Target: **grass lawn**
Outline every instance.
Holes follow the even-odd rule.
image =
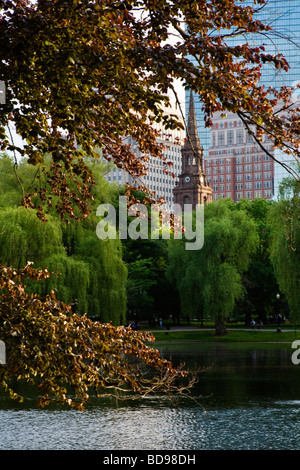
[[[195,331],[191,330],[180,331],[164,330],[158,330],[153,332],[156,342],[167,341],[181,341],[226,342],[270,342],[279,343],[286,342],[290,343],[297,339],[300,340],[300,330],[294,331],[281,329],[281,332],[277,332],[275,326],[274,329],[268,331],[256,330],[249,330],[245,331],[239,330],[230,330],[226,336],[222,337],[217,337],[214,335],[214,331],[210,330]]]

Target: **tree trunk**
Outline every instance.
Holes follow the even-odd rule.
[[[228,334],[228,332],[226,328],[225,323],[223,319],[224,318],[217,318],[215,321],[215,336],[224,336]]]

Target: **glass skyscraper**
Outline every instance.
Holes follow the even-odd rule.
[[[294,86],[300,82],[300,0],[268,0],[266,4],[257,14],[257,18],[272,27],[274,31],[268,33],[268,37],[260,35],[252,35],[248,38],[249,44],[258,45],[265,44],[266,53],[274,54],[281,53],[284,55],[290,66],[290,70],[287,72],[275,69],[268,65],[263,66],[261,82],[267,87],[272,86],[279,88],[283,85],[290,86]],[[210,130],[204,128],[204,120],[199,98],[194,95],[195,106],[199,137],[204,150],[204,157],[206,156],[210,143]],[[187,89],[185,99],[186,117],[187,119],[190,95],[190,91]],[[242,3],[252,5],[251,0]],[[235,40],[241,42],[242,36]],[[228,41],[228,44],[234,45],[234,43]]]

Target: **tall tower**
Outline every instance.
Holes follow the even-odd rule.
[[[187,132],[187,139],[181,151],[182,157],[182,172],[179,176],[179,180],[176,184],[173,190],[175,204],[179,204],[183,209],[185,204],[192,204],[192,209],[194,209],[197,204],[203,204],[212,202],[212,188],[208,186],[203,168],[203,152],[198,135],[196,119],[193,96],[192,91],[190,96]]]
[[[262,21],[266,24],[271,26],[273,31],[266,35],[251,33],[243,38],[243,36],[232,36],[228,35],[225,42],[230,46],[234,46],[246,42],[252,47],[265,46],[265,54],[275,54],[282,53],[289,64],[290,68],[287,72],[278,69],[266,63],[262,68],[260,80],[259,84],[264,85],[267,90],[270,86],[274,87],[278,90],[282,86],[296,86],[300,81],[300,57],[299,53],[300,37],[300,0],[268,0],[262,8],[255,8],[258,10],[252,19]],[[210,143],[210,128],[201,127],[198,130],[201,143],[204,149],[204,159],[206,159]],[[204,112],[202,109],[203,104],[199,98],[195,102],[195,110],[198,123],[204,121]],[[190,96],[192,91],[188,89],[185,93],[186,115],[188,115]],[[221,31],[214,30],[210,32],[210,37],[218,36]],[[244,6],[253,6],[253,0],[245,0]],[[192,62],[196,65],[195,59],[191,57]]]

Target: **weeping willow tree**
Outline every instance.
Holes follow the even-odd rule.
[[[47,223],[41,221],[30,208],[26,209],[20,206],[20,202],[22,195],[21,186],[15,176],[12,160],[4,155],[0,160],[0,183],[1,187],[0,208],[0,259],[2,264],[13,266],[17,269],[24,267],[28,261],[34,262],[35,267],[39,269],[47,268],[49,272],[57,274],[37,283],[29,283],[28,287],[33,292],[43,295],[53,290],[61,301],[73,305],[76,311],[81,314],[85,313],[104,322],[111,322],[115,324],[121,324],[125,322],[126,299],[126,267],[122,259],[121,244],[119,240],[101,241],[96,235],[95,229],[97,222],[92,214],[84,221],[78,222],[74,219],[68,224],[62,221],[55,211],[55,200],[53,200],[53,211],[47,211]],[[94,173],[97,183],[93,189],[95,206],[107,198],[113,198],[114,192],[104,180],[101,165],[94,164]],[[18,173],[22,186],[30,187],[35,178],[35,172],[25,163],[20,163]]]
[[[96,318],[104,322],[111,322],[114,324],[121,324],[125,322],[126,300],[126,291],[127,269],[125,264],[122,259],[122,247],[120,241],[111,239],[104,241],[98,239],[95,232],[96,221],[92,222],[92,217],[85,222],[78,223],[74,222],[64,227],[64,232],[63,236],[65,245],[68,252],[72,253],[72,258],[76,260],[78,259],[87,266],[89,282],[85,289],[87,309],[91,316]],[[80,299],[78,296],[78,306],[80,309]]]
[[[202,315],[203,309],[203,304],[199,266],[195,256],[191,256],[190,252],[186,251],[184,242],[180,240],[172,240],[168,246],[168,265],[166,275],[169,281],[173,285],[175,285],[179,293],[181,314],[187,318],[199,318],[199,314]]]
[[[300,303],[300,188],[299,183],[291,180],[286,180],[282,186],[282,196],[280,200],[272,206],[269,215],[269,223],[271,231],[271,238],[270,255],[271,261],[274,267],[276,277],[281,291],[285,294],[289,305],[292,318],[295,321],[299,321],[300,317],[299,307]]]
[[[247,269],[251,255],[257,249],[258,237],[255,224],[244,211],[234,211],[230,209],[228,201],[219,201],[208,205],[205,209],[204,244],[203,249],[192,251],[185,251],[184,240],[170,243],[169,254],[169,277],[175,281],[180,295],[182,312],[186,315],[199,317],[199,313],[204,316],[215,320],[216,334],[221,335],[226,334],[226,329],[224,325],[224,320],[231,315],[237,301],[243,294],[242,273]]]
[[[49,224],[47,225],[38,220],[35,214],[23,207],[2,207],[0,210],[0,256],[1,262],[19,268],[26,265],[27,261],[33,261],[38,265],[43,264],[45,260],[53,255],[63,257],[65,253],[62,243],[62,234],[61,227],[53,217],[49,217]]]

